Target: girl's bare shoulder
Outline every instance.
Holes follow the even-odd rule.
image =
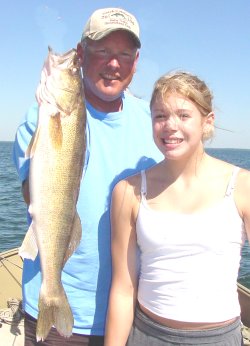
[[[123,197],[130,198],[133,196],[138,196],[140,193],[141,178],[141,174],[139,173],[128,177],[127,178],[120,181],[116,184],[113,191],[113,196],[114,194],[118,195],[117,194],[123,195]]]
[[[250,202],[249,204],[250,198],[250,171],[247,170],[242,168],[239,172],[237,177],[235,189],[235,201],[240,215],[244,221],[245,227],[246,231],[247,230],[249,242],[250,240]]]
[[[250,171],[246,169],[242,168],[241,168],[238,175],[236,185],[237,183],[237,188],[239,192],[249,200],[250,198]]]

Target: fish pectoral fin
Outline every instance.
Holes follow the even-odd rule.
[[[74,322],[72,312],[65,293],[62,287],[63,292],[64,293],[57,297],[48,297],[40,292],[39,303],[39,311],[37,323],[36,336],[37,342],[45,340],[52,326],[56,328],[60,335],[66,337],[70,337],[72,334],[72,330]]]
[[[29,144],[25,153],[25,158],[32,158],[34,155],[38,141],[39,136],[40,128],[38,125],[33,135]]]
[[[52,146],[54,149],[58,149],[61,148],[63,139],[63,135],[61,122],[61,118],[60,111],[52,116],[50,116],[49,123],[49,133],[50,139]]]
[[[78,246],[80,242],[82,234],[82,230],[81,221],[79,216],[77,212],[76,213],[73,222],[72,226],[71,237],[69,243],[69,245],[65,254],[63,265],[64,267],[64,265],[70,256],[71,256]]]
[[[32,222],[27,232],[20,248],[19,249],[19,254],[24,260],[24,258],[33,260],[34,261],[38,253],[38,248],[35,233],[33,222]]]

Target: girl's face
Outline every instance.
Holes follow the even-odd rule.
[[[164,99],[160,98],[156,98],[156,99],[152,106],[152,120],[154,141],[159,149],[167,159],[177,160],[181,158],[190,156],[202,146],[202,138],[207,126],[209,126],[213,123],[214,115],[212,112],[206,117],[202,116],[199,110],[193,102],[184,96],[177,94],[171,94]]]

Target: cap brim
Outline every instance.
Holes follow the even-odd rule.
[[[139,39],[132,31],[122,28],[111,28],[104,30],[105,31],[91,33],[88,35],[86,36],[92,40],[99,40],[105,37],[111,33],[115,31],[125,31],[129,33],[132,37],[135,42],[137,47],[140,48],[141,48],[141,43]]]

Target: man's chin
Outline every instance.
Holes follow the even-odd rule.
[[[109,88],[105,88],[102,92],[103,97],[101,97],[107,101],[111,102],[116,100],[120,98],[123,93],[123,91],[119,89],[120,90],[114,90]]]

